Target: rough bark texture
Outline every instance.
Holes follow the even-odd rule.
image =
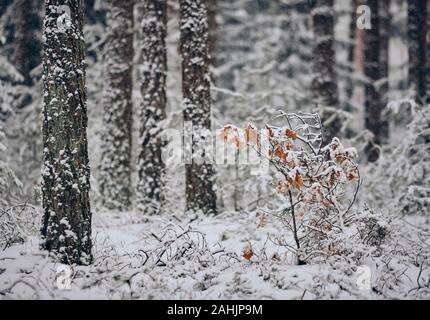
[[[87,121],[84,54],[85,47],[83,35],[83,0],[46,0],[46,15],[44,25],[44,53],[43,58],[44,80],[43,135],[44,152],[43,181],[42,185],[44,216],[42,230],[42,235],[44,239],[43,247],[56,255],[64,263],[88,264],[92,261],[91,246],[91,216],[89,196],[90,182],[90,170],[88,160],[87,140],[86,133]]]
[[[200,211],[206,214],[216,213],[216,194],[214,188],[214,173],[212,164],[200,160],[207,156],[202,149],[206,136],[202,131],[209,130],[211,125],[210,86],[208,43],[208,20],[205,0],[180,0],[181,26],[181,42],[180,46],[182,55],[183,114],[185,123],[191,123],[193,132],[191,150],[192,158],[190,163],[186,165],[186,210],[196,212]],[[189,126],[185,125],[183,129],[187,130]]]
[[[167,54],[165,41],[167,29],[167,6],[165,0],[146,0],[139,3],[138,10],[141,20],[139,38],[139,44],[141,48],[140,65],[140,71],[142,102],[139,111],[140,134],[138,168],[139,178],[137,192],[139,207],[148,214],[157,213],[163,200],[163,175],[165,171],[165,167],[161,157],[162,147],[160,121],[164,120],[166,115],[166,90]]]
[[[11,61],[24,78],[23,84],[30,85],[33,83],[30,73],[31,71],[41,63],[41,45],[40,38],[37,33],[41,28],[42,22],[39,16],[39,10],[41,10],[41,1],[37,0],[16,0],[13,4],[14,8],[13,25],[14,30],[13,49],[11,57]]]
[[[312,87],[316,102],[320,108],[324,127],[324,139],[325,143],[329,143],[334,137],[338,135],[341,128],[341,122],[336,114],[336,110],[339,106],[338,89],[335,70],[334,69],[335,62],[334,39],[334,19],[333,0],[317,0],[313,6],[312,13],[314,28],[315,41],[314,54],[314,78],[312,83]]]
[[[427,0],[408,0],[408,31],[409,53],[409,74],[408,81],[409,87],[413,90],[415,99],[420,102],[425,101],[427,93],[427,85],[428,77],[427,72],[428,46],[427,42],[428,22],[427,23],[428,15],[428,5]]]
[[[387,120],[383,117],[382,112],[386,106],[387,102],[388,84],[388,53],[389,9],[389,1],[368,0],[367,3],[371,10],[371,23],[372,25],[370,30],[365,30],[365,73],[367,80],[365,87],[365,126],[374,136],[373,140],[367,147],[367,152],[368,160],[372,162],[376,161],[379,156],[378,146],[379,146],[387,141],[389,125]]]
[[[131,179],[130,175],[131,155],[132,107],[133,33],[133,1],[109,0],[107,4],[107,35],[104,54],[105,66],[103,101],[103,127],[101,169],[101,189],[104,204],[109,208],[119,210],[127,209],[130,203],[131,189]]]

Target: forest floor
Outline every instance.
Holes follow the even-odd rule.
[[[285,247],[275,244],[273,240],[287,232],[278,221],[269,219],[262,227],[261,219],[250,213],[226,212],[214,217],[200,217],[192,221],[181,221],[179,217],[141,219],[141,214],[132,212],[125,213],[97,212],[94,216],[93,224],[94,246],[94,263],[90,266],[76,266],[66,270],[44,252],[39,250],[39,239],[34,237],[22,244],[14,245],[0,253],[0,299],[252,299],[355,299],[430,298],[430,233],[428,221],[421,217],[411,217],[390,222],[392,236],[390,242],[379,248],[380,252],[361,260],[365,265],[360,265],[345,257],[330,258],[317,264],[300,266],[296,265]],[[70,288],[65,287],[62,281],[69,271],[71,276]],[[244,257],[245,248],[250,248],[254,254],[249,260]]]

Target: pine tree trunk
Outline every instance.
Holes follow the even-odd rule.
[[[215,176],[212,164],[200,160],[208,156],[201,148],[206,144],[204,138],[208,136],[203,132],[210,130],[211,124],[210,83],[208,41],[208,20],[205,0],[180,0],[181,22],[181,36],[182,70],[183,106],[183,114],[185,123],[184,130],[190,129],[187,123],[192,125],[193,136],[190,150],[192,155],[191,163],[186,164],[186,210],[193,212],[202,212],[206,214],[216,213],[216,194],[214,188],[214,180]]]
[[[41,61],[41,43],[37,34],[41,27],[42,22],[39,16],[39,11],[41,8],[41,4],[39,0],[17,0],[13,3],[14,9],[13,23],[14,27],[14,36],[15,36],[11,61],[24,78],[23,84],[28,85],[32,85],[32,79],[30,73],[33,69],[39,65]]]
[[[409,74],[408,81],[409,87],[413,90],[415,99],[420,102],[425,101],[427,88],[427,62],[428,56],[427,49],[428,13],[427,11],[428,7],[427,0],[408,0],[408,30],[409,52]]]
[[[371,10],[371,29],[365,31],[365,75],[367,78],[367,82],[365,86],[365,126],[374,136],[373,140],[367,147],[367,155],[370,162],[376,161],[379,157],[379,152],[378,147],[387,141],[389,125],[387,120],[383,117],[382,112],[386,106],[388,97],[388,67],[389,15],[389,1],[367,0],[367,4]]]
[[[109,0],[107,4],[107,35],[104,54],[105,64],[105,77],[103,97],[103,127],[101,167],[101,191],[105,206],[111,209],[124,210],[128,208],[130,203],[131,187],[130,167],[131,161],[132,102],[133,38],[133,1]]]
[[[316,0],[312,12],[315,39],[314,56],[314,78],[312,84],[312,88],[315,96],[315,100],[322,112],[322,117],[324,132],[324,139],[325,143],[330,143],[333,138],[339,134],[341,127],[341,122],[336,113],[335,109],[339,108],[338,90],[336,75],[334,68],[335,62],[334,39],[334,17],[333,0]]]
[[[139,43],[141,48],[140,65],[140,72],[142,101],[139,112],[140,130],[138,170],[139,174],[138,189],[138,199],[139,207],[149,214],[157,213],[163,200],[163,177],[165,170],[165,166],[162,160],[162,142],[160,134],[162,130],[160,123],[166,116],[166,89],[167,55],[165,38],[167,30],[167,6],[165,0],[146,0],[140,2],[138,6],[139,15],[142,19],[140,24]]]
[[[86,133],[87,121],[84,54],[85,48],[83,33],[83,0],[46,0],[46,15],[44,25],[44,54],[43,58],[44,80],[43,135],[44,152],[43,181],[42,187],[44,215],[42,230],[42,235],[44,239],[43,247],[58,256],[61,262],[66,263],[87,264],[92,261],[91,246],[91,216],[89,196],[90,182],[90,172]]]

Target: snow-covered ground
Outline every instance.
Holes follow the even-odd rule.
[[[94,249],[94,263],[90,266],[70,268],[71,280],[70,290],[65,290],[69,269],[59,264],[38,248],[39,240],[34,237],[22,244],[12,246],[0,254],[0,299],[208,299],[363,299],[430,298],[430,271],[429,266],[430,236],[429,223],[422,217],[386,221],[387,237],[383,245],[377,247],[367,246],[357,243],[350,256],[326,258],[314,264],[300,266],[296,265],[287,250],[272,241],[287,233],[276,218],[268,218],[266,226],[254,213],[242,213],[226,212],[214,217],[201,217],[190,222],[183,217],[153,217],[143,220],[139,213],[95,212],[93,225]],[[250,261],[244,257],[244,251],[247,247],[254,253]]]

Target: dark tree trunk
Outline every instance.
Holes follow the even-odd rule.
[[[333,0],[316,0],[312,12],[315,39],[314,56],[314,78],[312,84],[312,88],[315,96],[315,100],[320,108],[324,129],[324,139],[325,143],[331,142],[333,138],[339,134],[342,125],[341,121],[336,113],[336,109],[339,107],[338,90],[336,75],[334,68],[335,62],[334,39],[334,25],[335,21],[334,17]]]
[[[101,181],[100,185],[104,203],[109,208],[119,210],[127,209],[130,203],[131,187],[130,167],[131,161],[132,102],[133,38],[133,1],[109,0],[107,4],[107,36],[104,50],[105,70],[105,77],[103,97],[103,127],[101,169]]]
[[[87,121],[84,54],[85,46],[83,35],[83,0],[45,0],[46,12],[44,34],[45,39],[43,60],[44,78],[43,137],[44,150],[43,181],[42,185],[44,216],[42,230],[42,235],[44,239],[43,247],[56,255],[64,263],[88,264],[92,261],[91,246],[91,216],[89,196],[90,182],[90,169],[88,159],[87,137],[86,133]]]
[[[428,5],[427,0],[408,0],[408,30],[409,52],[409,70],[408,85],[413,91],[415,99],[419,102],[425,101],[426,96],[428,75],[427,72],[427,49],[428,51],[427,42],[428,23],[427,20],[428,11],[427,13]]]
[[[350,42],[348,48],[348,59],[350,74],[347,80],[346,89],[346,94],[348,101],[353,97],[354,91],[354,75],[356,74],[355,57],[355,51],[357,43],[357,35],[356,37],[357,31],[357,9],[359,2],[358,0],[351,0],[351,7],[349,31],[349,40]]]
[[[41,1],[37,0],[16,0],[13,4],[14,8],[13,23],[14,32],[13,49],[11,57],[11,61],[24,78],[23,84],[27,85],[31,85],[33,81],[30,72],[41,63],[41,42],[38,33],[41,29],[42,22],[38,12],[41,10]]]
[[[160,121],[164,120],[166,115],[166,89],[167,55],[165,38],[167,30],[167,6],[165,0],[146,0],[139,3],[138,10],[141,19],[139,38],[139,44],[141,48],[140,65],[140,73],[142,101],[139,112],[140,131],[138,168],[139,176],[137,197],[140,208],[150,214],[158,212],[163,199],[163,178],[165,167],[162,158],[162,146]]]
[[[373,133],[374,137],[367,147],[367,155],[370,162],[376,161],[379,157],[379,146],[387,142],[389,126],[387,119],[385,119],[382,113],[388,101],[388,44],[389,38],[388,34],[389,28],[389,1],[367,0],[367,4],[371,10],[371,29],[365,31],[365,58],[364,67],[367,80],[365,87],[365,125],[368,130]]]
[[[186,165],[186,210],[193,212],[202,212],[206,214],[216,213],[216,194],[214,188],[214,171],[212,165],[203,159],[209,156],[201,148],[207,144],[204,139],[209,136],[204,131],[209,131],[211,126],[210,83],[208,43],[208,20],[205,0],[180,0],[181,24],[181,41],[182,65],[183,113],[185,123],[184,130],[191,129],[193,133],[191,147],[192,162]]]
[[[216,19],[217,11],[217,1],[219,0],[206,0],[207,7],[208,23],[208,29],[209,27],[208,36],[208,47],[210,66],[216,66],[216,57],[215,53],[216,47],[216,40],[217,23]]]

